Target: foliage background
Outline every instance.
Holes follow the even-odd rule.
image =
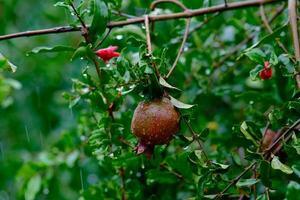
[[[258,145],[268,121],[274,131],[291,124],[299,118],[300,104],[292,73],[294,65],[274,40],[270,39],[258,45],[257,49],[265,54],[265,59],[260,53],[256,60],[250,55],[237,59],[245,49],[269,34],[262,23],[258,7],[225,12],[217,15],[213,14],[194,17],[191,24],[191,29],[210,18],[208,23],[190,34],[183,54],[174,73],[168,81],[171,85],[180,88],[183,92],[169,91],[173,96],[186,103],[197,105],[191,109],[182,111],[188,118],[195,132],[200,133],[204,143],[204,150],[212,164],[206,163],[203,153],[197,142],[187,142],[192,136],[183,120],[180,131],[170,145],[157,147],[152,159],[148,160],[143,156],[136,156],[130,146],[120,142],[120,136],[134,146],[137,142],[136,138],[130,134],[130,123],[134,108],[142,99],[140,85],[119,99],[116,85],[126,83],[129,87],[138,77],[133,73],[142,73],[141,77],[147,77],[143,70],[148,64],[143,55],[145,51],[145,38],[143,25],[132,25],[121,28],[115,28],[101,46],[117,45],[122,53],[121,57],[115,60],[107,67],[99,60],[105,74],[106,93],[112,101],[116,101],[115,122],[111,121],[97,92],[86,95],[82,93],[87,84],[91,86],[98,81],[93,66],[86,60],[77,59],[70,61],[74,52],[56,52],[26,55],[35,47],[63,45],[77,48],[83,39],[78,32],[1,41],[0,52],[19,68],[16,73],[2,72],[0,86],[0,199],[121,199],[124,192],[127,199],[200,199],[222,191],[229,181],[240,173],[254,160],[258,161],[256,188],[257,198],[266,199],[266,188],[270,188],[270,199],[298,199],[293,195],[300,190],[300,180],[299,145],[295,134],[292,142],[287,143],[284,148],[285,155],[279,159],[291,168],[292,175],[273,169],[255,153],[257,148],[240,130],[240,126],[245,120],[253,130]],[[66,9],[53,6],[57,1],[17,0],[0,0],[0,35],[21,31],[78,23],[74,17]],[[166,73],[176,56],[184,30],[184,19],[156,22],[152,38],[155,60],[159,65],[162,74]],[[139,0],[126,1],[114,0],[107,2],[111,11],[115,9],[134,16],[139,16],[150,12],[149,8],[151,1]],[[249,72],[275,54],[279,61],[274,67],[274,76],[269,81],[251,80]],[[254,198],[252,173],[248,173],[240,184],[229,189],[230,198],[236,198],[243,194]],[[222,4],[222,0],[184,0],[184,4],[190,9]],[[276,35],[293,56],[293,48],[289,29],[286,25],[281,33]],[[273,30],[284,25],[288,21],[287,8],[272,23]],[[181,11],[178,7],[164,3],[155,13],[168,13]],[[281,5],[286,6],[285,2],[264,6],[269,19]],[[254,36],[232,53],[238,44],[254,33]],[[125,18],[112,14],[111,20],[119,20]],[[86,73],[92,76],[93,82],[87,82]],[[126,86],[121,92],[131,89]],[[111,140],[107,132],[112,134]],[[269,173],[265,173],[265,167]]]

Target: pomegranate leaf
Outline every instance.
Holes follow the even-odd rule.
[[[169,84],[166,80],[161,77],[159,79],[159,83],[163,86],[167,88],[173,89],[181,91],[181,90]]]
[[[293,172],[293,170],[288,166],[280,162],[279,158],[276,156],[274,156],[271,162],[271,165],[273,169],[276,169],[281,171],[287,174],[292,174]]]
[[[170,100],[175,107],[182,109],[188,109],[193,107],[195,105],[186,104],[180,101],[169,95],[170,99]]]

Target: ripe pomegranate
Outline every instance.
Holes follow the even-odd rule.
[[[136,148],[137,155],[138,154],[144,153],[149,159],[151,156],[155,145],[159,145],[166,144],[171,140],[173,135],[179,130],[179,126],[180,116],[168,98],[164,97],[160,99],[156,99],[149,101],[144,101],[138,104],[137,108],[135,109],[131,124],[131,128],[132,132],[135,136],[139,138],[139,143]]]

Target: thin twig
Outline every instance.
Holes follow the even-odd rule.
[[[297,21],[297,4],[296,0],[289,0],[288,3],[289,18],[291,30],[292,32],[293,44],[295,52],[295,57],[297,62],[298,62],[300,62],[300,52],[299,39]],[[298,89],[300,89],[300,77],[299,70],[300,72],[300,67],[299,63],[294,73]]]
[[[153,10],[154,10],[157,5],[161,3],[171,3],[175,4],[184,10],[186,10],[186,9],[185,5],[180,2],[176,0],[157,0],[153,2],[152,2],[150,6],[150,9]]]
[[[273,4],[284,0],[246,0],[248,1],[243,1],[231,3],[228,3],[226,8],[222,5],[212,6],[212,7],[196,9],[189,12],[183,12],[153,16],[149,16],[149,21],[153,22],[156,21],[161,21],[173,19],[184,18],[188,18],[201,15],[232,10],[243,8],[260,6],[262,4]],[[64,27],[59,27],[39,30],[29,31],[16,33],[0,36],[0,40],[6,40],[14,38],[24,37],[28,37],[32,36],[49,34],[60,33],[72,32],[81,30],[81,27],[77,27],[63,26]],[[144,17],[137,17],[121,21],[111,22],[107,24],[107,28],[120,27],[127,25],[140,23],[144,23]]]
[[[135,148],[130,142],[126,140],[122,137],[119,137],[118,140],[124,144],[125,144],[134,150]]]
[[[113,14],[128,18],[134,18],[137,17],[126,13],[124,13],[120,11],[112,11]]]
[[[257,198],[257,191],[256,184],[253,184],[252,189],[253,193],[252,191],[254,198],[254,200],[258,199]],[[256,164],[253,168],[253,178],[256,179],[257,179],[257,173]]]
[[[260,7],[260,14],[263,22],[267,30],[270,34],[274,32],[273,31],[269,22],[267,19],[265,12],[264,7],[262,4]],[[287,49],[281,41],[280,43],[280,40],[276,38],[276,41],[279,47],[287,54],[289,54],[288,50]]]
[[[196,132],[195,132],[190,124],[185,117],[182,117],[189,130],[193,137],[193,141],[196,141],[201,149],[202,149],[204,157],[205,157],[206,163],[208,163],[209,165],[210,161],[205,151],[204,152],[204,148]],[[180,114],[182,115],[181,112]]]
[[[152,49],[151,38],[149,26],[149,16],[147,15],[145,15],[144,20],[145,18],[145,22],[146,36],[147,44],[148,54],[151,55],[152,55]]]
[[[235,184],[254,166],[256,166],[257,161],[254,161],[253,163],[246,168],[245,169],[243,172],[233,179],[230,182],[223,190],[223,191],[218,194],[215,198],[216,199],[220,199],[224,194],[227,191]],[[275,142],[266,150],[266,153],[264,153],[264,158],[268,158],[267,157],[271,151],[288,133],[296,128],[297,128],[300,123],[300,119],[299,119],[285,131],[284,132],[281,136],[277,138]],[[267,198],[268,200],[269,198],[268,190],[266,190]]]
[[[226,192],[235,184],[251,169],[252,169],[252,167],[256,165],[257,162],[255,161],[246,168],[245,168],[243,172],[236,177],[230,181],[230,182],[223,190],[223,191],[218,194],[214,199],[220,199],[224,194]]]
[[[190,27],[191,18],[187,18],[186,21],[186,25],[185,30],[182,41],[181,45],[175,60],[167,75],[166,74],[166,79],[170,78],[169,77],[175,69],[176,66],[182,53],[183,53],[185,44],[187,39],[189,35],[189,31]],[[153,2],[150,7],[152,11],[156,6],[161,3],[172,3],[178,6],[184,10],[186,12],[190,12],[185,5],[180,2],[176,0],[157,0]]]
[[[271,153],[274,148],[281,140],[285,138],[285,137],[290,131],[294,130],[295,126],[296,128],[299,123],[300,125],[300,119],[299,119],[295,122],[293,122],[295,123],[291,125],[288,129],[283,132],[281,136],[276,139],[269,148],[265,151],[264,156],[264,157],[268,155],[270,153]]]
[[[161,77],[160,76],[159,72],[155,64],[152,59],[152,49],[151,38],[149,24],[149,16],[147,15],[145,15],[144,20],[146,32],[146,38],[147,44],[148,54],[151,61],[151,64],[153,68],[157,78]]]
[[[159,5],[157,4],[164,3],[171,3],[176,5],[180,7],[183,11],[187,11],[188,10],[185,5],[180,2],[177,0],[157,0],[153,2],[152,2],[150,6],[150,9],[153,10]],[[152,32],[153,31],[155,27],[153,22],[152,28]]]
[[[84,22],[81,18],[74,5],[71,2],[71,7],[72,7],[75,14],[81,23],[82,25],[82,36],[84,37],[87,44],[89,43],[88,33],[88,29]],[[101,70],[99,65],[96,59],[96,58],[95,54],[92,59],[91,59],[94,64],[99,80],[99,84],[101,89],[103,87],[101,83],[102,80],[101,75]],[[106,98],[103,93],[103,98],[105,98],[105,101],[108,107],[108,111],[110,118],[111,116],[112,121],[114,121],[113,110],[109,108],[111,104],[107,101],[107,98]],[[110,141],[111,141],[109,146],[110,148],[110,152],[112,152],[112,140],[111,127],[111,123],[108,128],[110,129],[107,132]]]
[[[125,179],[125,171],[123,167],[122,166],[119,170],[119,174],[121,178],[121,192],[122,196],[121,198],[122,200],[126,200],[127,198],[126,199],[126,194]]]
[[[107,30],[106,32],[102,39],[95,45],[95,49],[97,49],[102,43],[103,45],[103,43],[109,35],[111,32],[112,28],[108,28],[108,32]]]
[[[220,66],[230,57],[235,53],[238,51],[240,51],[242,47],[255,37],[257,31],[253,31],[255,32],[250,33],[248,37],[247,37],[236,46],[228,53],[224,56],[223,57],[218,63],[214,64],[214,66]],[[285,7],[283,6],[281,6],[271,18],[269,21],[269,23],[271,23],[284,11]]]
[[[101,79],[102,81],[101,75],[101,71],[98,63],[96,59],[92,59],[93,62],[97,73],[98,78],[100,82],[100,86],[101,84]]]
[[[269,188],[266,188],[265,192],[267,200],[270,200],[269,192]]]
[[[169,169],[166,165],[167,164],[162,163],[161,165],[160,163],[160,167],[166,169],[167,170],[174,175],[179,179],[185,180],[184,179],[184,177],[180,174],[176,172]]]
[[[209,22],[213,19],[219,15],[221,14],[219,12],[214,14],[211,16],[206,18],[206,20],[205,18],[203,22],[197,25],[192,29],[189,31],[189,35],[196,31],[200,29]]]
[[[70,4],[71,8],[72,6],[73,11],[80,22],[82,26],[82,34],[84,37],[87,43],[89,43],[88,33],[88,29],[85,23],[78,12],[77,11],[73,3],[71,1]]]
[[[269,23],[265,14],[264,5],[261,5],[260,8],[260,13],[264,26],[267,28],[268,32],[272,33],[273,32],[271,27]]]
[[[179,60],[179,59],[182,54],[183,53],[185,44],[189,34],[189,30],[190,26],[191,18],[187,18],[189,19],[186,19],[186,25],[184,34],[182,42],[179,50],[175,60],[171,68],[166,76],[166,79],[168,79],[175,69]]]

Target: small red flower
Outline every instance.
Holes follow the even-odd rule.
[[[259,74],[259,75],[262,80],[266,80],[271,78],[272,76],[272,69],[270,64],[269,61],[265,61],[264,64],[264,69],[261,70]]]
[[[110,46],[110,47],[97,50],[96,53],[96,55],[100,58],[106,63],[111,59],[115,57],[119,57],[120,55],[121,54],[115,51],[119,48],[116,46]]]

